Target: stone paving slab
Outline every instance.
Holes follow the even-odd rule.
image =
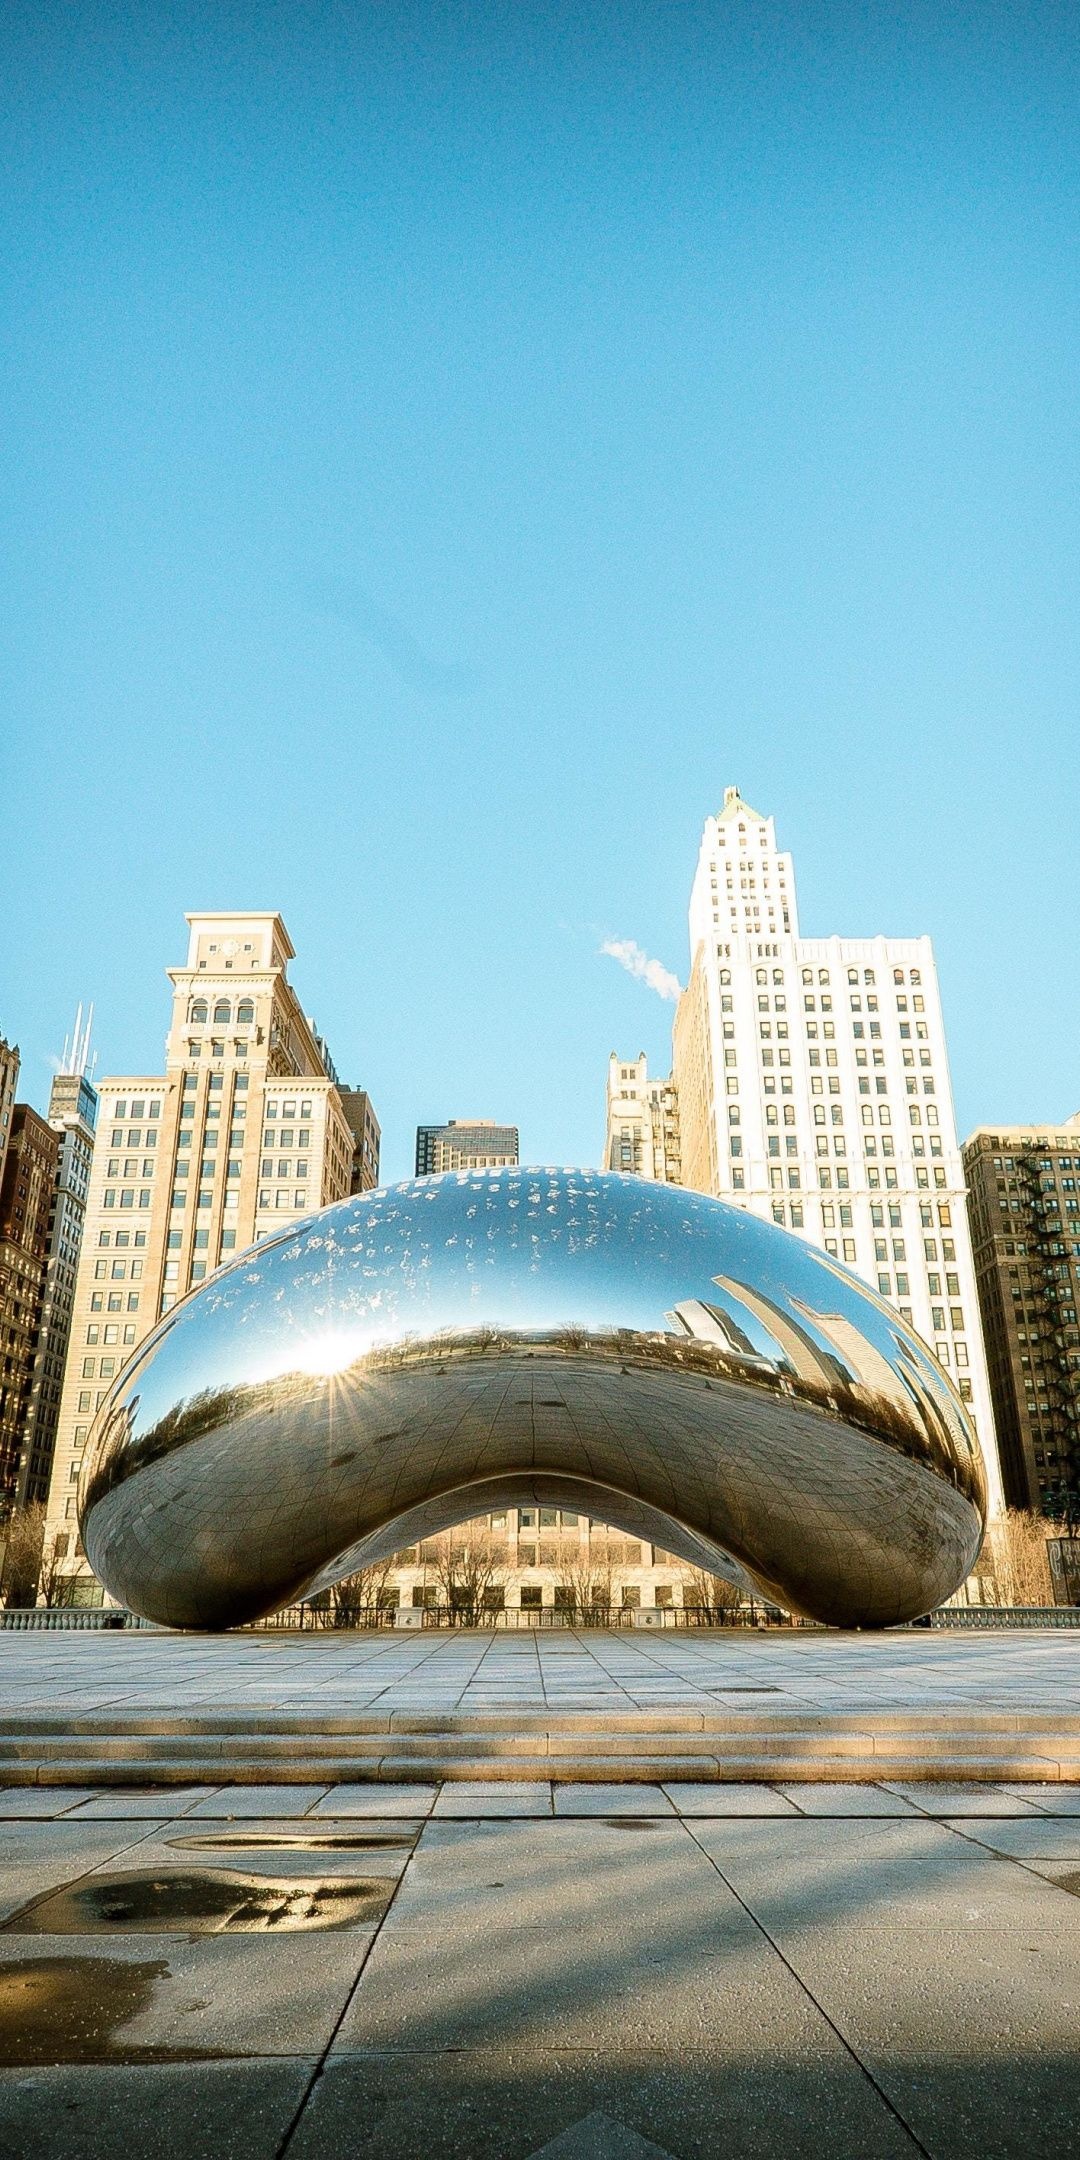
[[[719,1817],[734,1816],[793,1816],[800,1812],[793,1798],[766,1784],[725,1783],[721,1784],[683,1783],[669,1781],[661,1788],[679,1815]],[[860,1786],[851,1789],[860,1793],[867,1789]]]
[[[420,1816],[429,1812],[434,1803],[438,1786],[421,1782],[396,1784],[381,1781],[376,1784],[340,1784],[335,1786],[309,1811],[314,1819],[326,1814],[337,1816],[356,1816],[387,1815]]]
[[[949,1817],[948,1826],[993,1852],[1017,1860],[1071,1860],[1080,1865],[1080,1817],[1054,1820],[1044,1817],[1018,1821],[1001,1820],[989,1821],[972,1815],[965,1809],[964,1813]]]
[[[171,2160],[275,2160],[316,2074],[317,2059],[185,2061],[169,2064],[100,2063],[0,2070],[0,2151],[18,2160]]]
[[[288,2149],[288,2160],[326,2160],[344,2154],[395,2160],[466,2160],[672,2160],[822,2160],[822,2154],[859,2160],[913,2160],[920,2149],[830,2034],[814,2060],[787,2065],[730,2063],[721,2044],[708,2054],[589,2049],[478,2048],[444,2053],[334,2054],[316,2084]],[[1044,2160],[1038,2148],[1029,2160]]]
[[[316,1788],[321,1796],[313,1805],[302,1786],[231,1785],[211,1789],[162,1786],[134,1792],[124,1787],[90,1790],[27,1787],[0,1789],[0,1824],[28,1821],[140,1823],[187,1815],[198,1821],[259,1820],[263,1812],[295,1818],[421,1818],[431,1815],[594,1813],[605,1811],[598,1793],[633,1795],[632,1813],[648,1813],[657,1794],[656,1812],[708,1818],[790,1816],[850,1818],[877,1817],[985,1820],[1049,1820],[1080,1823],[1080,1790],[1073,1787],[980,1783],[942,1787],[930,1781],[899,1786],[864,1781],[836,1784],[805,1781],[778,1786],[762,1781],[648,1781],[618,1787],[594,1778],[575,1807],[572,1787],[541,1779],[521,1783],[508,1778],[462,1779],[447,1784],[379,1781]],[[564,1796],[557,1810],[552,1799],[556,1790]]]
[[[221,1789],[206,1799],[197,1802],[185,1811],[191,1819],[209,1815],[218,1816],[225,1812],[229,1817],[281,1815],[286,1816],[302,1816],[326,1796],[330,1788],[326,1785],[267,1785],[246,1784]]]
[[[608,1783],[593,1784],[556,1784],[553,1789],[554,1811],[557,1816],[609,1816],[613,1815],[656,1816],[674,1813],[673,1805],[662,1787],[643,1784],[627,1785]]]
[[[978,2155],[980,2160],[1018,2160],[1076,2152],[1080,2066],[1077,2038],[1078,1962],[1076,1936],[1045,1933],[1025,1922],[973,1936],[938,1926],[921,1932],[892,1927],[802,1932],[797,1942],[786,1936],[783,1948],[793,1970],[918,2139],[921,2150],[935,2156]]]
[[[159,1825],[146,1822],[38,1823],[21,1821],[0,1823],[0,1928],[26,1903],[59,1884],[78,1878],[107,1863],[117,1863],[136,1849]]]
[[[1073,1931],[1078,1937],[1075,1951],[1080,1959],[1080,1902],[1043,1886],[1030,1871],[1016,1867],[942,1823],[927,1821],[805,1821],[796,1826],[754,1821],[694,1822],[693,1833],[728,1884],[746,1901],[773,1938],[782,1941],[788,1931],[835,1922],[868,1926],[977,1932],[1004,1927]],[[993,1826],[1007,1832],[1020,1826]]]

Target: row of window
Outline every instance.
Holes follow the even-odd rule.
[[[122,1340],[127,1345],[135,1342],[136,1329],[134,1323],[123,1324],[123,1332],[121,1336],[119,1323],[109,1323],[101,1326],[97,1323],[89,1323],[86,1332],[86,1342],[89,1347],[101,1342],[107,1345],[117,1343]]]
[[[206,1025],[211,1016],[209,1001],[202,997],[196,997],[189,1005],[188,1020],[191,1025]],[[212,1007],[212,1024],[217,1025],[229,1025],[234,1015],[230,999],[216,999]],[[253,1001],[248,998],[240,998],[235,1007],[235,1020],[237,1025],[250,1025],[254,1023],[255,1009]]]
[[[898,1172],[893,1162],[867,1162],[864,1168],[866,1189],[872,1192],[882,1190],[882,1179],[886,1191],[898,1190]],[[823,1191],[850,1191],[850,1173],[843,1162],[834,1165],[819,1161],[815,1166],[818,1187]],[[746,1174],[741,1162],[733,1162],[730,1168],[730,1190],[739,1193],[746,1192]],[[930,1168],[923,1161],[914,1164],[916,1191],[931,1190]],[[943,1165],[933,1165],[933,1189],[947,1188],[948,1180]],[[775,1168],[770,1171],[770,1188],[775,1191],[784,1182]],[[792,1185],[799,1185],[798,1173],[788,1179]]]
[[[209,1043],[209,1054],[214,1059],[224,1059],[226,1055],[226,1043],[224,1038],[210,1038]],[[248,1038],[237,1038],[233,1040],[232,1055],[239,1059],[245,1059],[249,1047]],[[197,1038],[190,1038],[187,1043],[187,1053],[189,1060],[194,1061],[201,1057],[203,1045]]]
[[[893,986],[901,987],[907,982],[913,988],[921,987],[921,970],[915,967],[906,972],[903,967],[893,967]],[[804,965],[800,971],[801,984],[808,988],[815,985],[815,969]],[[830,969],[823,967],[816,971],[817,987],[829,987],[831,983]],[[773,968],[771,974],[772,986],[780,988],[785,987],[786,978],[783,968]],[[767,987],[769,983],[769,970],[759,966],[755,971],[755,984],[759,987]],[[876,971],[866,967],[861,973],[864,986],[872,988],[876,986]],[[848,985],[858,985],[860,970],[852,965],[846,970]],[[731,970],[721,969],[718,978],[721,985],[730,985],[732,981]]]

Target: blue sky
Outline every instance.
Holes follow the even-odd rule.
[[[186,907],[280,907],[298,949],[293,978],[347,1078],[370,1086],[384,1126],[386,1174],[408,1171],[415,1122],[475,1113],[518,1122],[531,1160],[597,1160],[608,1050],[667,1058],[671,1007],[598,953],[603,938],[631,938],[685,977],[686,906],[702,820],[735,780],[794,851],[804,932],[933,934],[942,975],[959,1122],[1063,1116],[1080,1105],[1077,908],[1080,440],[1080,20],[1068,6],[521,5],[50,6],[46,1],[4,15],[0,265],[0,675],[5,892],[0,1028],[23,1046],[23,1092],[38,1103],[78,999],[95,998],[102,1070],[157,1070]]]

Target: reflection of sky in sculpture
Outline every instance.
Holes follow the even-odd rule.
[[[830,1257],[747,1212],[684,1190],[591,1171],[504,1168],[414,1181],[339,1203],[238,1258],[173,1313],[146,1343],[112,1394],[137,1400],[136,1435],[188,1394],[299,1372],[341,1373],[367,1352],[406,1341],[485,1328],[534,1336],[559,1329],[676,1333],[673,1307],[696,1300],[728,1313],[757,1355],[783,1368],[786,1356],[767,1315],[770,1304],[828,1361],[846,1363],[828,1323],[835,1318],[893,1370],[915,1370],[958,1436],[967,1430],[956,1401],[934,1361],[894,1311]],[[753,1286],[753,1310],[742,1300],[741,1285]]]

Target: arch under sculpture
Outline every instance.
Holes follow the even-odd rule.
[[[959,1586],[976,1558],[985,1523],[986,1479],[974,1429],[936,1360],[898,1314],[831,1258],[780,1228],[698,1193],[590,1170],[510,1168],[414,1180],[335,1204],[240,1256],[169,1313],[119,1377],[96,1421],[79,1491],[79,1520],[89,1561],[111,1594],[154,1621],[218,1630],[259,1617],[443,1528],[494,1507],[536,1503],[570,1507],[717,1572],[801,1614],[845,1626],[883,1626],[925,1613]]]

